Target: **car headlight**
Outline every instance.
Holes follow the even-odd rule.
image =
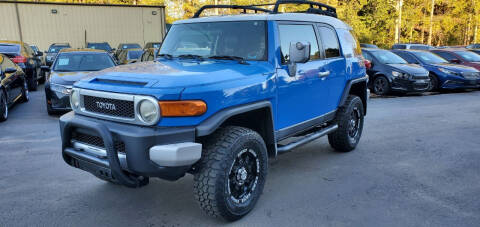
[[[399,72],[395,71],[392,71],[392,75],[395,77],[402,79],[409,79],[410,75],[409,77],[409,74]]]
[[[159,116],[160,116],[158,103],[154,103],[153,101],[146,99],[145,99],[141,101],[140,102],[138,106],[138,112],[140,116],[141,120],[148,124],[152,124],[156,123],[157,120],[158,122]]]
[[[443,68],[439,68],[440,71],[447,74],[455,76],[461,76],[461,74],[448,69]]]
[[[72,91],[72,87],[71,86],[67,86],[51,83],[50,85],[50,89],[53,91],[61,93],[65,95],[70,95],[71,91]]]
[[[78,90],[72,90],[70,97],[71,107],[75,109],[79,108],[80,104],[80,95]]]

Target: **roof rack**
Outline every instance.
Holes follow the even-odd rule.
[[[239,9],[243,9],[243,13],[247,13],[247,10],[255,11],[253,12],[257,13],[258,11],[273,14],[277,14],[282,12],[278,12],[280,5],[288,4],[309,5],[311,6],[306,11],[296,12],[294,13],[302,13],[324,15],[329,16],[337,18],[336,8],[322,3],[305,0],[278,0],[274,3],[261,4],[251,5],[206,5],[202,7],[194,14],[193,18],[198,18],[204,10],[208,9],[221,8]],[[266,6],[274,6],[272,10],[261,8]]]

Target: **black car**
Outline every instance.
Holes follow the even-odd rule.
[[[71,48],[70,44],[68,43],[53,43],[55,44],[51,44],[49,48],[46,52],[45,62],[47,66],[51,66],[56,56],[60,50],[67,48]]]
[[[135,43],[121,43],[121,45],[120,43],[116,49],[114,57],[118,59],[120,52],[122,52],[122,50],[129,49],[141,49],[141,46],[139,44]]]
[[[7,56],[0,54],[0,117],[0,121],[5,121],[8,117],[9,107],[18,102],[27,102],[29,99],[29,92],[27,84],[27,80],[24,73],[21,68],[12,61]]]
[[[102,50],[84,49],[65,49],[60,51],[51,68],[45,67],[43,68],[51,72],[45,85],[46,102],[48,114],[54,114],[58,112],[67,111],[71,109],[70,106],[69,97],[72,86],[75,82],[87,76],[90,72],[102,70],[106,68],[114,67],[116,65],[114,59],[106,52]]]
[[[414,64],[409,64],[402,58],[388,50],[378,49],[362,49],[364,58],[371,62],[371,67],[367,69],[367,73],[370,79],[370,83],[369,85],[375,94],[381,95],[385,95],[392,91],[407,93],[415,92],[416,93],[428,91],[429,85],[429,72],[422,67]]]
[[[41,67],[42,63],[39,57],[44,53],[40,52],[35,53],[31,47],[26,43],[19,41],[0,41],[0,53],[5,55],[8,57],[23,70],[27,78],[28,88],[32,91],[37,90],[38,84],[42,80]]]

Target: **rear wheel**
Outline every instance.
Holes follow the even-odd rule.
[[[38,78],[37,71],[36,69],[33,73],[32,71],[32,77],[28,79],[28,86],[29,90],[34,91],[36,91],[38,87]]]
[[[256,131],[241,127],[231,126],[217,130],[206,142],[202,153],[202,157],[197,166],[198,170],[195,174],[194,179],[194,188],[195,196],[203,210],[208,214],[215,217],[220,216],[230,221],[238,220],[247,214],[253,209],[263,190],[266,178],[268,166],[268,158],[265,144],[261,136]]]
[[[377,76],[373,82],[374,93],[378,95],[387,95],[390,89],[390,85],[386,77],[382,76]]]
[[[23,80],[22,93],[22,102],[28,102],[30,97],[29,96],[29,91],[26,78]]]
[[[364,121],[364,110],[362,100],[357,96],[350,95],[345,102],[344,106],[340,107],[337,113],[336,123],[338,124],[338,129],[334,132],[328,135],[328,140],[332,148],[338,151],[347,152],[353,150],[357,145],[359,141],[362,134]]]
[[[6,121],[8,118],[8,106],[6,94],[1,89],[0,91],[0,122],[2,121]]]

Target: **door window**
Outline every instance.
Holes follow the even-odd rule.
[[[445,59],[449,61],[451,61],[455,59],[457,59],[457,57],[450,53],[439,51],[440,52],[435,51],[434,53]]]
[[[401,52],[393,52],[396,54],[401,57],[410,64],[418,64],[418,62],[414,57],[407,53]]]
[[[306,42],[310,43],[311,47],[310,54],[310,61],[315,60],[320,58],[320,54],[316,36],[313,25],[286,24],[279,25],[281,48],[282,60],[283,65],[289,61],[289,50],[291,42]]]
[[[323,47],[325,52],[325,56],[326,58],[330,58],[339,57],[340,55],[340,50],[337,36],[336,32],[332,29],[327,27],[321,26],[320,25],[319,30],[322,41]]]

